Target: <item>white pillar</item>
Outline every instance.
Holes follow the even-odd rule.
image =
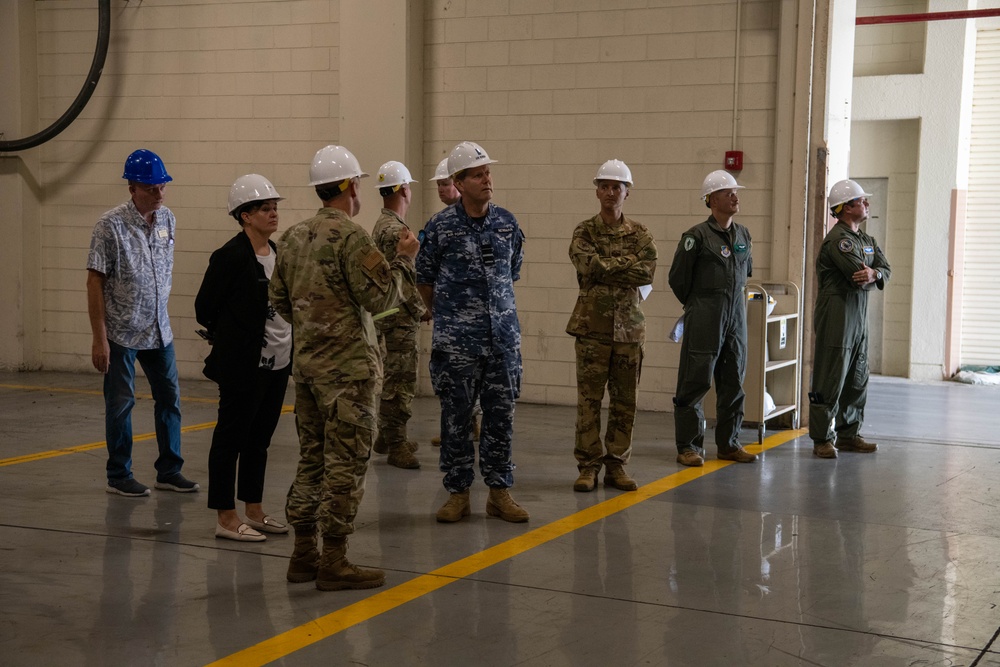
[[[362,210],[358,222],[370,230],[381,208],[381,198],[378,194],[374,176],[379,166],[390,159],[404,162],[418,181],[425,177],[422,161],[422,74],[423,26],[422,5],[419,0],[353,0],[340,3],[340,88],[339,92],[341,143],[355,153],[363,169],[373,176],[362,181]],[[414,187],[408,222],[414,229],[422,226],[421,187]]]
[[[826,136],[829,149],[828,164],[829,168],[828,182],[832,183],[848,177],[850,158],[850,135],[852,115],[852,96],[855,38],[856,0],[833,0],[830,4],[830,38],[828,51]]]
[[[0,154],[0,236],[4,248],[0,265],[0,302],[4,308],[4,316],[0,318],[0,369],[36,369],[39,364],[39,352],[41,295],[40,278],[39,156],[40,147],[25,151]],[[37,79],[35,33],[35,3],[31,0],[20,0],[9,4],[0,23],[0,60],[4,65],[0,70],[0,89],[6,92],[0,96],[0,129],[4,140],[21,139],[37,132]],[[81,285],[85,279],[81,270]]]

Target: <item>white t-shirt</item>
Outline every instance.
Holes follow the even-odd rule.
[[[259,366],[273,370],[279,370],[284,368],[291,362],[291,327],[276,311],[269,301],[267,320],[265,324],[265,329]],[[267,256],[256,255],[257,261],[263,266],[266,277],[270,279],[275,266],[275,254],[272,250]]]

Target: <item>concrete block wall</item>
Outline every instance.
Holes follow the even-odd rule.
[[[258,171],[270,179],[286,199],[281,204],[282,229],[313,212],[318,204],[306,180],[312,153],[338,136],[339,3],[326,0],[275,2],[218,1],[206,3],[166,0],[154,3],[113,3],[111,48],[99,87],[79,119],[57,138],[41,147],[41,171],[37,176],[42,191],[41,304],[41,357],[44,368],[90,369],[90,328],[86,309],[85,268],[92,226],[103,212],[129,198],[121,173],[125,157],[135,148],[146,147],[160,154],[174,180],[167,189],[166,202],[178,219],[171,311],[180,374],[199,378],[206,346],[195,334],[193,303],[211,252],[239,230],[226,211],[228,189],[237,176]],[[69,0],[36,3],[41,124],[46,127],[66,109],[78,92],[91,62],[97,31],[96,3]]]
[[[854,76],[867,76],[897,74],[918,74],[924,71],[926,22],[859,26],[855,34]],[[927,0],[857,0],[857,13],[858,17],[886,15],[927,13],[928,9]]]
[[[651,228],[661,256],[647,307],[648,340],[639,401],[643,409],[670,410],[680,348],[665,337],[682,310],[667,287],[667,272],[680,234],[709,214],[698,196],[704,174],[721,167],[726,149],[744,150],[741,220],[753,233],[754,278],[769,279],[772,241],[790,222],[772,218],[779,5],[765,0],[743,1],[735,141],[733,137],[736,3],[725,0],[428,0],[424,6],[423,152],[414,174],[421,182],[422,207],[408,216],[417,227],[440,207],[430,177],[437,162],[460,140],[477,140],[495,159],[495,201],[517,215],[529,239],[517,296],[524,338],[524,400],[565,404],[575,403],[574,340],[563,332],[578,291],[566,251],[575,225],[598,211],[592,179],[599,164],[612,157],[628,162],[636,182],[624,212]],[[132,149],[145,146],[161,154],[174,178],[165,202],[179,217],[171,311],[181,375],[199,378],[206,347],[194,334],[193,300],[211,252],[237,231],[224,209],[230,183],[251,170],[268,176],[287,199],[281,205],[282,229],[312,213],[317,205],[305,178],[312,153],[342,133],[340,69],[351,65],[340,49],[341,3],[334,0],[159,2],[115,4],[111,53],[98,91],[79,121],[40,150],[42,324],[41,359],[45,368],[86,370],[90,367],[84,269],[91,230],[99,214],[127,198],[121,163]],[[97,11],[85,0],[37,2],[41,124],[48,125],[70,102],[91,62]],[[377,58],[377,44],[350,58]],[[373,79],[370,94],[377,95],[379,82]]]
[[[641,409],[670,410],[680,346],[667,342],[667,334],[682,310],[666,284],[669,266],[681,233],[708,216],[698,194],[703,177],[723,164],[724,151],[735,148],[745,151],[741,222],[751,228],[756,277],[768,277],[773,229],[786,223],[769,218],[772,187],[778,15],[775,2],[743,2],[737,141],[732,143],[736,3],[684,1],[434,0],[425,6],[425,175],[461,139],[480,142],[494,160],[494,202],[514,212],[527,236],[525,265],[516,292],[523,334],[524,400],[568,404],[576,403],[574,341],[564,330],[577,295],[576,277],[566,251],[575,225],[599,211],[592,179],[602,161],[615,157],[629,164],[636,184],[625,204],[625,214],[645,224],[654,235],[660,256],[652,295],[645,306],[649,333],[639,400]],[[426,183],[427,218],[438,206],[432,184]]]

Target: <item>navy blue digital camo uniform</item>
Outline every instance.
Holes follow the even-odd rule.
[[[484,218],[470,218],[459,201],[433,216],[427,224],[416,263],[418,283],[434,287],[432,353],[430,363],[430,378],[441,403],[441,433],[440,470],[445,473],[444,486],[452,494],[469,489],[474,478],[475,450],[471,435],[471,419],[475,396],[479,396],[483,414],[479,449],[481,473],[488,487],[503,489],[513,485],[512,426],[515,401],[519,395],[522,373],[520,334],[513,284],[518,279],[523,256],[524,235],[512,213],[491,203]]]

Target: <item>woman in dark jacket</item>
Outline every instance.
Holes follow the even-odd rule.
[[[276,246],[268,239],[277,230],[279,194],[267,179],[254,173],[237,178],[229,194],[229,211],[243,230],[213,254],[195,302],[197,321],[207,328],[212,348],[206,360],[204,374],[218,384],[220,396],[218,418],[209,455],[209,508],[219,511],[215,537],[243,541],[264,541],[264,533],[288,533],[288,526],[263,512],[262,499],[268,446],[278,422],[291,368],[291,328],[268,302],[268,282],[275,263]],[[245,521],[236,513],[234,496],[245,503]],[[238,463],[239,493],[235,494]]]

